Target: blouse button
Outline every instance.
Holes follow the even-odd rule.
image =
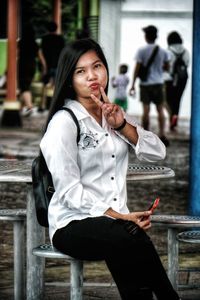
[[[111,177],[111,180],[114,180],[114,177]]]
[[[105,136],[108,136],[108,133],[106,133]]]
[[[112,199],[115,201],[117,201],[117,198]]]
[[[115,158],[115,155],[113,153],[112,158]]]

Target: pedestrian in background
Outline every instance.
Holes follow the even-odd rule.
[[[59,60],[53,101],[49,113],[46,126],[46,131],[40,143],[41,150],[53,179],[55,190],[49,206],[48,217],[50,238],[54,247],[64,253],[81,260],[105,260],[123,300],[152,300],[154,292],[158,300],[179,300],[179,296],[173,288],[168,278],[153,244],[146,232],[151,226],[150,211],[130,212],[127,206],[126,178],[128,165],[128,151],[132,149],[139,160],[152,162],[163,160],[166,154],[166,148],[159,138],[150,131],[146,131],[136,123],[134,119],[126,113],[117,105],[110,102],[107,95],[108,89],[109,75],[107,61],[99,44],[90,39],[82,39],[68,44],[63,50]],[[77,143],[77,126],[67,111],[62,109],[63,105],[72,110],[77,118],[80,129],[80,138]]]
[[[35,40],[35,35],[33,27],[29,24],[25,24],[22,29],[22,34],[20,39],[18,43],[18,85],[20,92],[20,98],[22,105],[22,114],[25,116],[29,116],[33,111],[33,104],[32,99],[31,84],[33,80],[36,71],[37,61],[38,59],[42,66],[42,73],[44,74],[46,71],[46,64],[44,58],[40,49],[38,45]]]
[[[147,66],[149,60],[153,52],[156,51],[156,46],[158,50],[148,70],[147,76],[145,80],[140,80],[140,99],[142,103],[143,107],[142,124],[145,129],[149,129],[150,122],[149,118],[150,108],[150,103],[155,103],[158,115],[159,133],[160,138],[167,147],[169,142],[165,135],[165,127],[164,104],[164,89],[163,70],[169,69],[169,57],[167,51],[163,49],[159,46],[155,44],[157,37],[157,29],[154,25],[150,25],[142,29],[145,34],[145,38],[147,45],[138,49],[135,57],[136,61],[135,69],[134,70],[133,79],[130,91],[130,95],[133,95],[135,92],[135,82],[138,77],[140,70],[143,66]]]
[[[189,53],[187,49],[183,45],[183,41],[181,35],[176,31],[172,31],[167,37],[168,49],[170,57],[170,67],[165,80],[166,101],[167,105],[169,114],[170,131],[174,131],[178,123],[179,112],[180,108],[181,99],[187,83],[188,77]]]
[[[112,78],[112,87],[116,89],[114,103],[118,105],[123,108],[124,111],[127,111],[128,106],[127,93],[127,87],[129,83],[129,79],[127,75],[128,67],[126,64],[121,64],[119,67],[119,75],[115,77]]]
[[[42,98],[41,103],[39,109],[41,112],[46,109],[46,103],[47,93],[48,89],[52,91],[52,95],[53,94],[55,78],[59,56],[65,44],[64,38],[63,35],[57,33],[57,24],[52,21],[48,23],[47,27],[48,33],[42,37],[41,48],[43,55],[44,56],[47,68],[45,73],[42,79],[43,83]]]

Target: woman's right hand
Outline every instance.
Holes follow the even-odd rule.
[[[93,94],[91,94],[91,99],[96,103],[98,107],[100,107],[105,118],[107,123],[113,128],[117,128],[121,126],[123,124],[124,120],[124,114],[120,106],[117,105],[113,103],[111,103],[103,88],[101,86],[100,88],[101,96],[102,96],[104,103]]]

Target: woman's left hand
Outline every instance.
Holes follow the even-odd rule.
[[[149,229],[151,226],[151,222],[150,217],[152,213],[151,211],[144,211],[142,212],[130,212],[129,214],[125,215],[129,221],[133,221],[135,223],[140,227],[145,230]]]
[[[116,128],[120,127],[123,124],[124,120],[124,115],[122,110],[119,106],[115,104],[110,102],[103,88],[101,87],[100,86],[100,91],[104,102],[103,102],[96,97],[95,95],[91,94],[91,97],[94,102],[101,108],[105,118],[107,122],[111,127]]]

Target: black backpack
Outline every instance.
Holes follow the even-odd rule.
[[[44,158],[41,151],[40,151],[39,155],[35,158],[32,164],[32,180],[33,194],[35,202],[36,213],[37,219],[40,225],[45,227],[49,227],[48,220],[48,207],[54,192],[55,192],[52,179],[51,174],[49,171]],[[80,129],[78,121],[73,111],[68,108],[63,107],[62,109],[68,111],[75,123],[77,127],[77,145],[80,139]]]
[[[185,52],[185,50],[180,54],[178,54],[173,51],[172,51],[174,54],[176,58],[174,64],[172,73],[173,81],[173,85],[176,85],[181,82],[185,82],[187,80],[188,76],[187,65],[186,66],[184,59],[183,61],[183,56]]]

